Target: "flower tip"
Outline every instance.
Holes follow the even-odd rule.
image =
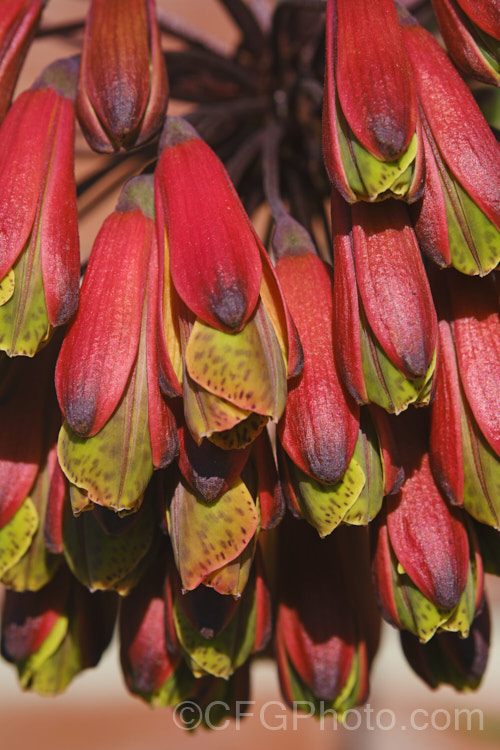
[[[116,208],[117,212],[125,212],[137,209],[141,210],[143,214],[149,218],[154,219],[155,215],[154,200],[154,179],[153,175],[147,174],[143,174],[130,179],[125,185],[121,192]]]
[[[200,137],[194,127],[181,117],[167,117],[166,121],[161,134],[159,142],[159,154],[168,147],[174,147],[179,144],[192,140]]]
[[[32,86],[32,89],[41,89],[52,88],[60,95],[74,102],[76,97],[77,86],[81,55],[76,55],[71,57],[58,59],[45,68]]]
[[[247,298],[243,291],[236,285],[229,287],[225,287],[221,285],[221,287],[210,301],[213,315],[219,321],[222,326],[232,331],[239,330],[243,325],[247,316]]]
[[[381,155],[385,161],[394,161],[402,155],[408,146],[407,129],[395,127],[395,122],[390,118],[388,118],[381,114],[371,125],[372,133]]]

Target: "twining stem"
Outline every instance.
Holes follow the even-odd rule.
[[[276,222],[288,214],[288,213],[281,199],[279,183],[279,154],[280,146],[283,135],[283,126],[275,121],[268,126],[265,136],[263,152],[263,173],[264,191],[274,218]]]

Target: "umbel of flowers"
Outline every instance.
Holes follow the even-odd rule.
[[[121,665],[128,690],[152,705],[173,706],[188,698],[219,722],[249,695],[249,667],[255,658],[275,659],[284,700],[343,713],[368,699],[370,668],[377,650],[382,617],[399,630],[407,662],[433,688],[444,682],[462,690],[477,687],[486,668],[490,628],[484,573],[500,574],[500,328],[497,265],[500,258],[500,148],[467,83],[476,76],[475,92],[487,112],[500,80],[500,15],[497,0],[434,0],[435,11],[450,58],[434,38],[435,18],[426,27],[392,0],[309,0],[275,3],[257,14],[251,0],[218,0],[240,28],[240,44],[230,52],[170,17],[168,1],[134,0],[91,0],[82,23],[50,26],[51,2],[5,0],[0,21],[0,433],[0,581],[5,588],[1,627],[1,655],[16,666],[21,687],[47,696],[64,690],[79,671],[97,665],[118,620]],[[80,268],[77,207],[82,199],[121,164],[127,166],[115,209],[96,231],[91,256]],[[72,35],[82,54],[49,64],[28,90],[12,95],[28,46],[39,34]],[[102,158],[94,175],[75,181],[74,128]],[[184,120],[166,108],[180,101],[191,104]]]

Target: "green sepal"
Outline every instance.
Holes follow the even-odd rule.
[[[342,162],[349,187],[354,194],[357,200],[379,201],[389,197],[404,198],[413,189],[416,156],[418,147],[418,138],[416,132],[412,137],[406,151],[397,159],[391,162],[382,162],[367,151],[356,137],[346,121],[337,101],[336,109],[339,144]]]
[[[37,531],[39,520],[37,511],[31,499],[28,497],[23,502],[14,515],[0,530],[0,579],[2,579],[6,572],[18,563],[27,552]]]
[[[361,347],[363,372],[368,400],[380,406],[390,413],[398,414],[403,411],[411,404],[425,406],[430,403],[436,362],[436,353],[435,351],[426,374],[418,378],[411,380],[407,378],[395,367],[378,342],[368,329],[368,325],[362,315],[361,332]]]
[[[321,538],[330,534],[338,525],[344,521],[346,515],[356,502],[366,483],[366,478],[362,468],[353,456],[341,480],[334,485],[327,485],[319,482],[306,474],[285,454],[291,481],[303,516],[318,532]]]
[[[136,519],[122,534],[112,535],[105,532],[91,511],[74,518],[69,503],[65,505],[63,520],[63,548],[66,562],[77,579],[91,591],[102,590],[113,590],[122,595],[126,595],[138,579],[142,570],[139,566],[151,549],[154,541],[156,529],[153,506],[148,503],[143,506]]]
[[[43,343],[47,341],[51,332],[46,305],[42,276],[40,246],[40,237],[32,233],[27,245],[19,255],[11,270],[14,275],[12,293],[0,306],[0,349],[7,352],[9,356],[23,355],[33,357]]]
[[[500,260],[500,232],[482,211],[463,188],[452,176],[447,169],[446,178],[443,184],[451,255],[451,260],[453,267],[464,274],[484,276],[496,267]]]
[[[470,627],[474,619],[476,610],[477,570],[474,549],[471,550],[466,584],[457,605],[449,610],[439,608],[426,598],[400,566],[391,549],[391,555],[393,562],[393,585],[396,604],[399,620],[399,627],[408,630],[419,638],[422,643],[427,643],[436,632],[443,631],[458,632],[461,637],[466,638],[469,633]]]
[[[500,459],[483,436],[468,408],[464,405],[462,409],[461,425],[464,474],[464,484],[463,505],[470,515],[479,521],[496,529],[500,529]]]
[[[18,676],[21,688],[25,690],[29,688],[39,692],[35,685],[37,676],[44,666],[53,656],[61,645],[68,631],[69,619],[66,614],[61,614],[54,625],[49,634],[37,651],[26,659],[16,664],[18,672]]]
[[[359,434],[353,457],[363,472],[365,478],[365,482],[355,502],[348,510],[343,519],[344,523],[354,525],[367,525],[377,514],[380,510],[384,495],[384,473],[380,450],[378,437],[372,423],[362,415]]]

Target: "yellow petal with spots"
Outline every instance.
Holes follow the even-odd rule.
[[[284,409],[286,398],[286,373],[283,358],[275,332],[262,304],[259,303],[256,313],[239,332],[231,334],[217,330],[198,320],[194,324],[188,343],[186,354],[186,367],[190,377],[204,389],[242,409],[258,413],[278,420]]]
[[[200,445],[203,437],[209,437],[215,432],[225,432],[247,418],[250,412],[243,410],[203,389],[185,373],[183,384],[184,412],[187,425],[195,441]]]
[[[190,590],[196,588],[206,576],[238,557],[252,539],[258,525],[258,512],[252,497],[244,483],[239,479],[228,491],[213,503],[206,502],[192,493],[184,484],[179,483],[167,513],[168,525],[176,562],[182,581],[183,589]]]
[[[14,272],[11,268],[4,278],[0,281],[0,306],[3,305],[13,296],[15,287],[15,276]]]
[[[208,586],[215,589],[218,593],[238,597],[242,594],[248,581],[257,543],[257,534],[254,534],[252,540],[235,560],[231,561],[203,579],[203,585]]]
[[[241,449],[252,443],[255,439],[262,431],[270,418],[255,414],[250,414],[246,419],[240,422],[231,429],[221,432],[215,432],[210,435],[209,440],[220,448],[228,450],[233,449]]]
[[[26,498],[12,518],[0,529],[0,577],[13,566],[17,564],[30,547],[33,538],[37,530],[39,521],[36,509],[30,498]]]
[[[316,528],[321,538],[330,534],[344,519],[349,510],[353,506],[360,494],[365,484],[366,479],[362,469],[354,458],[352,458],[344,475],[340,481],[333,485],[327,485],[319,482],[306,474],[287,457],[287,461],[292,482],[296,492],[301,511],[307,521]]]
[[[91,591],[102,590],[115,590],[125,596],[136,581],[129,581],[129,576],[140,564],[149,551],[153,543],[155,527],[154,511],[150,503],[142,508],[135,522],[122,533],[114,535],[106,534],[92,512],[84,513],[75,519],[68,504],[65,507],[63,529],[63,546],[66,562],[77,579]]]

